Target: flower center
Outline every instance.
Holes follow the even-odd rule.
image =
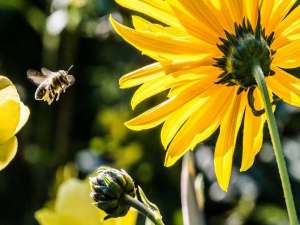
[[[275,52],[270,47],[274,39],[274,32],[268,36],[265,34],[265,30],[260,26],[260,17],[254,31],[249,21],[244,20],[242,24],[240,25],[235,24],[235,35],[225,31],[226,39],[220,38],[222,43],[218,45],[219,49],[224,53],[224,56],[220,58],[216,58],[215,66],[222,68],[224,72],[219,77],[219,79],[216,83],[230,86],[239,85],[239,93],[251,87],[256,87],[256,82],[252,72],[253,66],[255,63],[259,63],[265,76],[269,76],[274,74],[270,67]]]

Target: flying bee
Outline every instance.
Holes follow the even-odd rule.
[[[34,70],[28,69],[27,74],[28,79],[38,86],[35,92],[35,99],[39,101],[44,101],[48,103],[49,106],[54,100],[58,101],[61,94],[61,93],[65,93],[66,89],[70,86],[74,84],[75,80],[74,76],[69,74],[70,70],[72,69],[73,65],[66,71],[64,70],[60,70],[56,72],[50,71],[49,69],[45,68],[41,68],[41,72]]]

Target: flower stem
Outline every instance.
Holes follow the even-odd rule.
[[[125,202],[132,207],[136,209],[145,216],[149,218],[155,225],[164,225],[164,224],[161,217],[160,216],[155,214],[151,209],[144,204],[138,200],[126,194],[125,193],[124,200]]]
[[[287,209],[290,223],[290,225],[299,225],[292,192],[289,177],[288,172],[284,158],[283,152],[279,135],[278,129],[273,111],[272,106],[264,77],[263,72],[259,64],[255,64],[253,68],[253,74],[256,80],[259,89],[262,95],[265,108],[265,111],[267,119],[269,130],[273,146],[278,167],[281,180]]]

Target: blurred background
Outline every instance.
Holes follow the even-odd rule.
[[[16,157],[8,167],[0,173],[0,225],[38,225],[34,213],[54,197],[58,186],[63,180],[73,176],[83,179],[101,165],[109,165],[127,170],[152,200],[159,206],[167,224],[183,225],[180,197],[180,185],[181,161],[171,168],[163,168],[165,151],[160,143],[159,128],[141,132],[130,132],[122,123],[165,97],[164,93],[142,104],[133,113],[129,106],[130,98],[134,90],[119,90],[118,81],[121,75],[150,63],[150,59],[142,55],[123,41],[113,32],[108,20],[108,15],[112,14],[118,20],[128,24],[130,17],[127,11],[118,7],[112,0],[0,0],[0,74],[7,76],[16,84],[22,99],[31,109],[31,118],[19,134],[19,149]],[[269,137],[266,130],[264,146],[252,169],[245,173],[239,173],[241,147],[236,150],[235,167],[229,192],[224,194],[216,183],[213,168],[213,145],[216,141],[214,136],[204,145],[199,146],[194,153],[196,198],[199,209],[201,225],[227,224],[232,225],[288,225],[280,182]],[[277,112],[277,116],[283,139],[284,148],[291,178],[298,212],[300,211],[300,110],[280,103]],[[59,69],[67,70],[73,64],[72,74],[76,77],[76,82],[61,98],[59,102],[55,102],[51,106],[34,100],[35,86],[26,79],[26,72],[29,68],[38,70],[43,66],[55,71]],[[143,224],[141,217],[138,224]]]

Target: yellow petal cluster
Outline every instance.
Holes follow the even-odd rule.
[[[125,40],[156,62],[125,75],[120,80],[120,88],[128,88],[139,86],[132,99],[131,105],[134,108],[147,99],[159,93],[169,91],[166,100],[134,118],[126,123],[127,127],[134,130],[140,130],[147,129],[162,125],[161,134],[161,140],[164,147],[167,151],[165,165],[170,167],[184,154],[211,136],[215,131],[220,130],[215,149],[214,165],[217,179],[222,189],[227,190],[229,185],[235,148],[239,131],[243,129],[243,149],[241,171],[245,171],[251,167],[257,154],[261,148],[263,140],[263,130],[266,119],[264,115],[256,116],[252,113],[252,109],[247,100],[248,89],[237,95],[238,86],[229,86],[217,84],[218,76],[222,73],[221,69],[215,66],[215,58],[220,58],[223,54],[219,48],[220,40],[227,38],[224,29],[233,35],[235,31],[235,24],[241,24],[245,18],[255,29],[259,17],[261,25],[268,37],[274,32],[275,38],[270,47],[275,52],[270,69],[276,73],[266,78],[270,96],[274,94],[289,104],[300,107],[300,80],[287,72],[283,69],[295,68],[300,66],[300,6],[294,7],[296,0],[131,0],[115,0],[118,4],[138,14],[132,17],[133,28],[124,25],[111,18],[111,22],[116,32]],[[262,99],[256,88],[254,92],[255,106],[258,110],[263,108]]]
[[[126,216],[120,218],[103,221],[104,216],[105,218],[105,213],[101,211],[94,206],[90,197],[90,187],[87,181],[82,181],[78,179],[74,178],[70,178],[62,183],[59,188],[57,194],[56,198],[54,202],[51,206],[38,210],[35,215],[40,225],[135,225],[137,217],[137,212],[131,209]]]
[[[15,87],[11,81],[6,77],[0,75],[0,170],[4,169],[10,162],[14,157],[17,151],[18,142],[15,136],[20,129],[24,126],[28,119],[30,112],[28,108],[22,103]]]

